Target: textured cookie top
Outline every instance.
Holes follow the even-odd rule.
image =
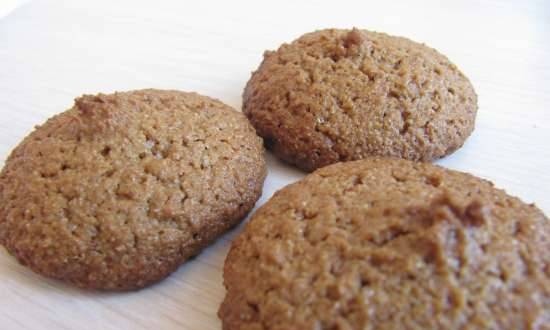
[[[473,129],[477,107],[477,97],[468,79],[444,56],[429,47],[403,38],[362,30],[338,30],[330,29],[307,34],[289,44],[283,44],[277,51],[265,53],[263,62],[247,84],[243,98],[243,110],[266,142],[280,158],[305,170],[311,170],[339,161],[353,160],[375,155],[427,161],[449,154],[461,146]]]
[[[129,289],[141,287],[164,277],[203,246],[241,219],[253,206],[259,196],[266,172],[262,143],[245,116],[216,100],[193,93],[153,90],[138,91],[94,96],[86,95],[77,99],[73,108],[50,119],[27,137],[10,155],[0,176],[0,242],[24,264],[45,275],[72,282],[83,287],[103,289]]]
[[[550,323],[550,220],[533,205],[528,205],[496,188],[490,183],[467,174],[404,160],[374,159],[337,164],[319,170],[302,180],[283,189],[259,209],[233,244],[226,261],[224,275],[227,294],[219,312],[224,329],[517,329],[542,329]]]

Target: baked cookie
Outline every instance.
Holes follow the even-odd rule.
[[[544,329],[550,324],[550,221],[535,205],[528,205],[496,188],[489,182],[467,174],[453,171],[429,164],[397,159],[371,159],[337,164],[323,168],[278,192],[254,214],[244,230],[233,243],[225,263],[224,278],[227,294],[219,312],[225,330],[241,329]]]
[[[83,288],[114,290],[137,289],[162,279],[243,218],[259,198],[266,173],[262,142],[244,115],[217,100],[194,93],[157,90],[141,90],[107,95],[87,95],[77,98],[72,108],[50,119],[24,139],[11,153],[0,175],[0,243],[23,264],[40,274],[72,283]]]
[[[451,153],[462,145],[473,129],[477,110],[477,96],[468,79],[444,56],[431,48],[404,38],[363,30],[343,30],[329,29],[306,34],[289,44],[283,44],[276,52],[265,52],[263,62],[248,82],[243,95],[243,110],[261,136],[278,157],[307,171],[336,162],[360,159],[371,156],[388,156],[414,160],[430,161]]]

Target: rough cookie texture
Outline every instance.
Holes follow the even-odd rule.
[[[193,93],[155,90],[141,90],[107,95],[86,95],[76,99],[74,107],[52,118],[29,135],[10,155],[0,175],[0,241],[21,263],[46,276],[70,282],[84,288],[123,290],[139,288],[164,278],[181,264],[243,218],[259,198],[266,173],[262,142],[245,116],[216,100]]]
[[[467,174],[444,169],[430,164],[399,160],[371,159],[328,166],[283,189],[259,209],[233,244],[225,263],[224,277],[227,294],[219,312],[224,329],[439,329],[547,329],[550,324],[550,226],[548,218],[533,205],[528,205],[496,188],[489,182]]]
[[[289,44],[283,44],[276,52],[266,52],[258,70],[254,72],[245,89],[243,97],[243,110],[265,141],[278,157],[307,171],[336,162],[360,159],[371,156],[390,156],[413,160],[429,161],[447,155],[461,146],[473,130],[477,108],[477,97],[471,83],[447,58],[431,48],[404,38],[363,30],[341,30],[329,29],[307,34]]]

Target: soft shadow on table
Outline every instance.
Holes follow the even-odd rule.
[[[255,212],[255,211],[271,198],[275,192],[287,185],[297,181],[304,177],[307,173],[304,172],[294,167],[283,162],[273,155],[269,150],[265,153],[268,171],[263,188],[262,195],[248,215],[240,224],[221,237],[221,240],[232,240],[236,234],[240,232],[247,221]]]
[[[188,272],[192,272],[193,264],[198,263],[205,264],[213,268],[217,268],[222,269],[224,258],[220,259],[221,263],[217,262],[213,263],[212,262],[206,263],[203,259],[210,259],[222,250],[226,252],[229,248],[229,243],[218,240],[205,249],[196,256],[189,259],[174,272],[164,279],[147,287],[138,290],[128,291],[111,291],[89,290],[82,289],[66,283],[37,274],[28,268],[18,263],[16,259],[7,252],[4,248],[0,248],[0,260],[2,272],[2,277],[8,278],[19,286],[23,286],[32,291],[54,291],[69,296],[75,296],[93,298],[102,298],[106,299],[113,297],[130,296],[140,294],[145,294],[149,291],[153,290],[157,290],[174,282],[186,277]]]
[[[139,290],[129,291],[111,291],[89,290],[81,289],[70,284],[43,276],[36,273],[21,264],[2,247],[0,247],[0,268],[4,281],[8,280],[13,282],[19,287],[24,287],[28,290],[34,292],[39,292],[50,291],[60,293],[67,296],[77,296],[82,297],[108,299],[112,297],[130,296],[140,294],[145,294],[149,291],[153,290],[157,290],[173,282],[186,278],[189,272],[193,272],[193,264],[200,263],[216,269],[222,270],[225,257],[230,245],[230,239],[222,239],[223,236],[196,256],[189,259],[174,272],[165,279]],[[235,227],[232,231],[234,235],[239,231]],[[221,258],[215,258],[220,254]]]
[[[71,296],[75,295],[84,296],[101,296],[108,297],[114,295],[121,295],[117,292],[108,292],[84,290],[58,280],[51,279],[40,275],[34,272],[28,268],[18,263],[16,259],[12,256],[2,247],[0,250],[0,268],[2,271],[2,277],[8,278],[19,286],[23,286],[33,291],[53,290]]]
[[[103,327],[102,320],[106,314],[115,315],[119,322],[123,319],[136,321],[146,329],[159,327],[167,320],[184,328],[190,327],[186,320],[191,316],[195,316],[194,322],[208,323],[217,321],[217,309],[225,294],[222,277],[223,262],[229,246],[228,242],[219,240],[196,257],[189,260],[163,280],[140,290],[121,292],[106,292],[80,289],[71,285],[42,276],[21,265],[4,249],[0,247],[0,278],[6,284],[0,291],[4,295],[10,293],[17,301],[33,299],[41,312],[51,316],[78,315],[89,318],[92,323],[84,326],[85,329]],[[63,311],[52,307],[53,303],[66,305],[67,310]],[[70,324],[64,324],[62,328],[67,326],[71,328]],[[219,255],[224,257],[213,258]]]

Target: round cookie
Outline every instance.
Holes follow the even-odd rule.
[[[217,100],[194,93],[151,89],[95,96],[87,95],[77,98],[72,108],[50,119],[24,139],[11,153],[0,175],[0,243],[24,265],[45,276],[69,282],[84,288],[111,290],[137,289],[162,279],[243,218],[259,198],[266,173],[262,142],[244,115]]]
[[[388,156],[414,160],[430,161],[444,156],[458,149],[473,130],[477,108],[477,97],[471,83],[445,56],[426,46],[404,38],[354,28],[353,30],[322,30],[307,34],[288,44],[283,44],[277,51],[265,53],[263,62],[248,82],[243,95],[243,110],[265,142],[279,158],[308,171],[336,162],[361,159],[371,156]]]
[[[543,329],[550,319],[550,221],[535,205],[528,205],[496,188],[489,182],[467,174],[453,171],[429,164],[397,159],[370,158],[365,160],[337,164],[323,168],[278,192],[254,214],[244,230],[233,243],[225,263],[224,278],[227,294],[218,312],[225,330],[241,329]]]

